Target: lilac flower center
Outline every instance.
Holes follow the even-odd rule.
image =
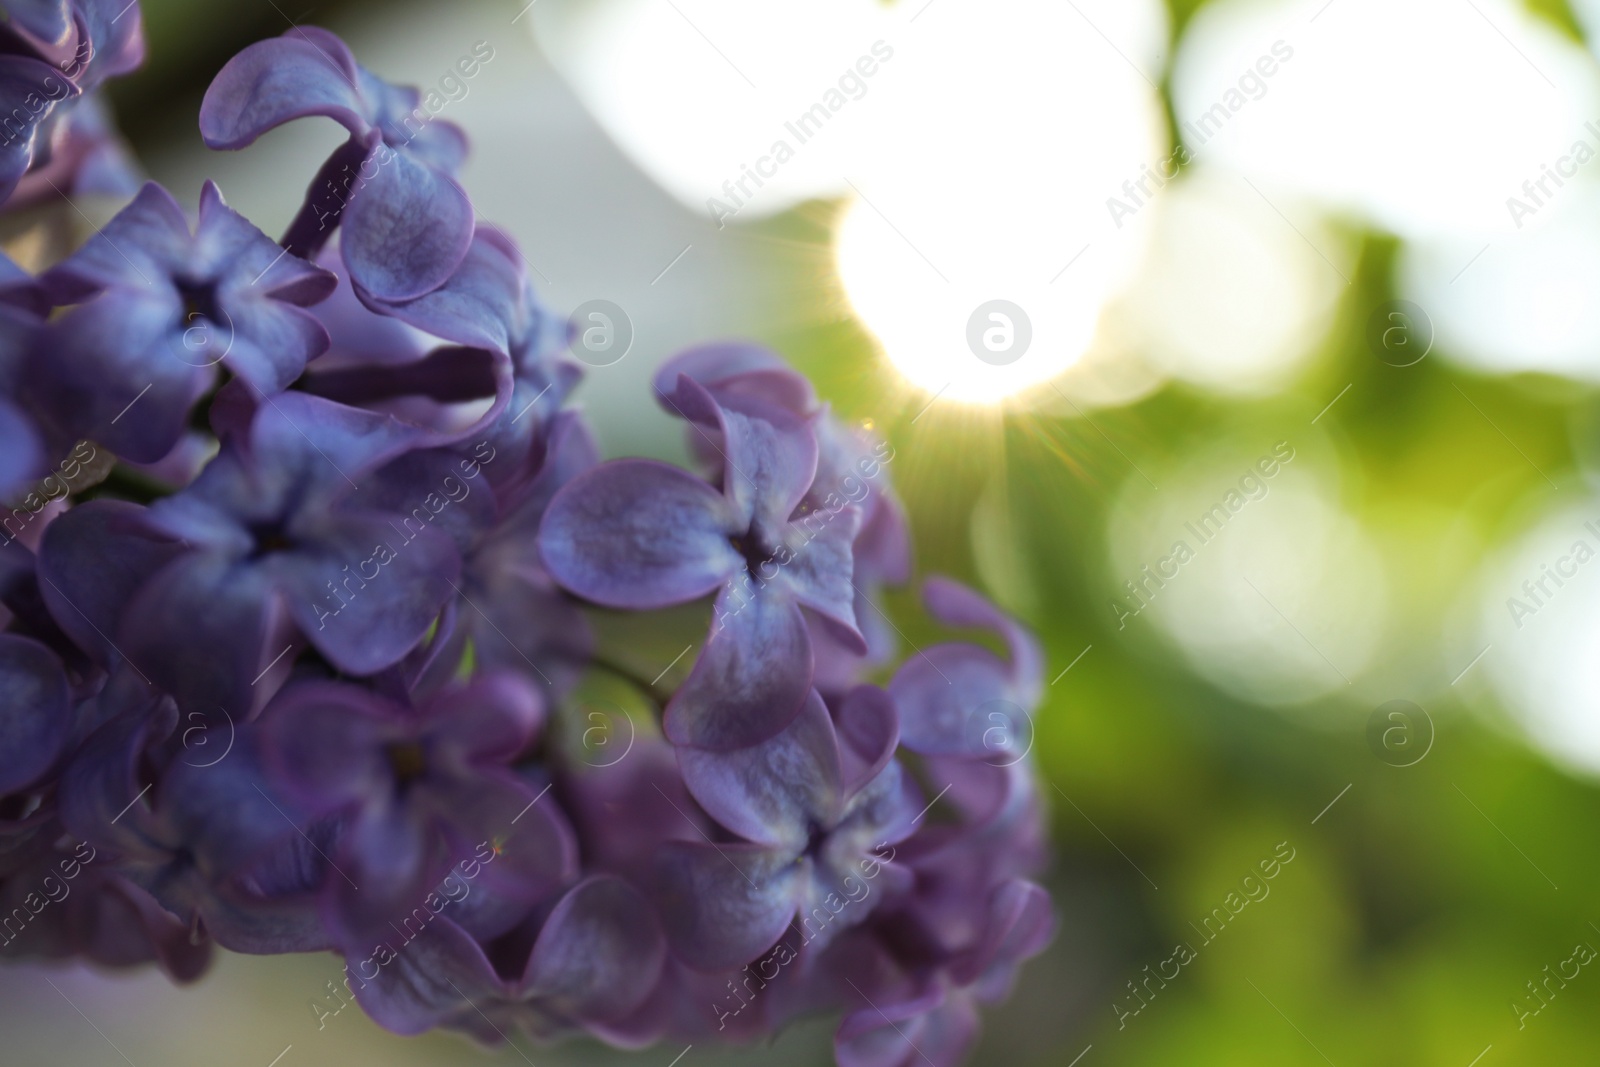
[[[813,821],[810,825],[807,844],[802,855],[818,863],[821,858],[822,851],[828,840],[830,833],[829,829]]]
[[[294,547],[294,543],[280,522],[266,522],[250,526],[249,531],[253,540],[253,547],[249,559],[258,560],[268,555],[285,551]]]
[[[729,537],[729,542],[745,561],[747,570],[752,578],[759,576],[758,572],[764,566],[774,560],[775,552],[767,547],[765,541],[753,526],[749,531],[741,535],[733,535]]]
[[[216,289],[214,282],[182,278],[176,278],[174,284],[183,303],[182,324],[191,326],[199,319],[214,323],[222,322],[222,317],[217,310]]]
[[[425,751],[421,743],[416,741],[393,742],[385,747],[385,753],[398,784],[402,789],[423,776],[426,769],[426,758]]]

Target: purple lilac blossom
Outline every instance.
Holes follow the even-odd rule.
[[[228,62],[208,90],[200,114],[202,136],[212,149],[244,148],[269,130],[300,117],[325,116],[345,127],[351,138],[322,166],[284,243],[301,255],[314,256],[336,227],[341,228],[343,257],[357,290],[378,301],[406,301],[423,295],[442,285],[466,257],[473,235],[475,215],[465,192],[452,176],[466,155],[466,137],[455,124],[437,120],[419,107],[420,95],[415,89],[390,86],[357,64],[346,45],[332,33],[316,28],[295,28],[276,39],[252,44]]]
[[[97,147],[111,143],[91,110],[75,121],[58,121],[65,112],[76,112],[85,95],[107,78],[129,72],[144,61],[142,15],[137,5],[106,0],[12,0],[0,7],[7,19],[0,23],[0,165],[0,204],[4,203],[27,177],[38,177],[23,199],[42,197],[41,184],[76,189],[81,168],[99,168],[112,160],[96,154]],[[90,188],[112,175],[110,171],[90,179]]]
[[[78,305],[46,326],[35,353],[34,391],[69,438],[92,438],[133,461],[152,463],[166,455],[180,439],[193,404],[208,390],[219,362],[259,394],[277,393],[287,387],[329,343],[324,329],[303,307],[325,298],[337,284],[333,275],[284,252],[225,204],[217,187],[208,181],[201,192],[198,226],[192,235],[179,205],[159,185],[147,184],[134,201],[70,258],[48,271],[40,281],[55,305]],[[137,418],[120,418],[137,401],[141,406]]]
[[[637,610],[663,607],[716,594],[714,628],[690,675],[666,710],[666,732],[675,743],[715,749],[740,748],[773,737],[798,715],[811,691],[813,665],[805,609],[818,615],[844,639],[866,650],[854,618],[850,548],[861,517],[853,507],[817,531],[792,520],[815,475],[818,447],[810,422],[754,397],[714,396],[688,376],[680,376],[672,403],[699,427],[715,427],[728,460],[720,490],[676,468],[646,460],[620,460],[600,465],[569,483],[552,501],[540,534],[540,550],[548,570],[566,589],[602,605]]]
[[[343,942],[358,940],[409,914],[457,863],[472,855],[480,842],[489,841],[498,858],[491,870],[501,898],[513,893],[522,913],[573,879],[577,848],[564,819],[550,806],[535,806],[537,792],[508,768],[536,740],[544,710],[533,684],[512,673],[484,673],[469,684],[442,691],[415,709],[400,707],[365,688],[329,683],[302,683],[284,690],[260,721],[261,742],[270,777],[299,810],[314,819],[337,815],[338,832],[329,860],[340,874],[327,882],[329,924]]]
[[[477,220],[454,176],[466,149],[459,130],[420,111],[417,92],[380,83],[326,30],[297,30],[235,56],[210,89],[200,119],[208,142],[232,149],[297,116],[332,116],[352,137],[323,168],[281,246],[232,212],[208,183],[194,233],[168,194],[148,185],[100,236],[37,275],[0,258],[0,496],[9,506],[0,573],[0,955],[160,968],[181,983],[202,975],[217,945],[242,953],[335,952],[350,999],[391,1032],[458,1029],[491,1046],[519,1031],[544,1042],[583,1033],[618,1047],[763,1041],[802,1017],[834,1014],[840,1067],[957,1064],[977,1040],[980,1005],[999,999],[1052,936],[1043,805],[1026,739],[1042,688],[1035,640],[972,589],[930,578],[925,603],[936,622],[998,635],[1006,655],[958,641],[933,645],[898,666],[878,592],[911,577],[909,530],[886,471],[895,453],[866,426],[844,424],[776,353],[737,341],[701,346],[666,363],[653,381],[657,402],[686,422],[699,475],[643,459],[602,461],[584,418],[568,404],[579,370],[560,356],[568,329],[537,300],[512,240]],[[50,183],[69,196],[116,176],[113,134],[86,93],[143,56],[137,12],[103,0],[0,2],[0,104],[57,69],[63,97],[17,118],[18,145],[0,144],[0,188],[16,206]],[[710,600],[711,632],[683,683],[666,690],[621,668],[605,616]],[[644,700],[616,757],[594,763],[576,741],[590,675],[610,674]],[[130,400],[146,405],[136,424],[118,425]]]

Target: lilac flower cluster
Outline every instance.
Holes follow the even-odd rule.
[[[894,665],[897,641],[877,597],[911,576],[907,523],[887,484],[893,452],[865,428],[844,426],[776,355],[748,345],[707,345],[674,358],[654,379],[657,401],[687,424],[698,473],[637,458],[602,462],[580,414],[565,404],[580,372],[562,356],[568,329],[538,303],[514,242],[478,220],[455,174],[467,151],[463,133],[357,64],[342,41],[323,30],[297,29],[235,55],[206,93],[199,124],[210,146],[238,150],[285,121],[327,116],[348,130],[281,242],[263,235],[206,183],[195,220],[153,183],[72,255],[32,273],[6,261],[0,276],[0,494],[13,515],[0,558],[0,952],[120,966],[156,962],[179,982],[200,976],[215,944],[242,953],[334,951],[346,961],[340,995],[398,1034],[451,1026],[493,1044],[519,1029],[540,1040],[584,1032],[617,1045],[756,1040],[805,1015],[840,1013],[836,1052],[843,1067],[959,1062],[976,1036],[976,1004],[1001,997],[1054,930],[1049,898],[1034,882],[1047,851],[1035,770],[990,709],[1029,716],[1039,699],[1040,653],[1031,637],[973,591],[939,578],[925,584],[927,610],[943,625],[987,632],[992,644],[940,643]],[[69,149],[82,93],[140,58],[139,12],[89,0],[5,0],[0,110],[26,117],[26,138],[3,147],[8,210],[36,178],[79,190],[94,154]],[[686,678],[670,692],[630,674],[597,640],[596,617],[694,604],[702,605],[708,634]],[[574,686],[599,670],[658,705],[625,757],[596,766],[573,754]]]

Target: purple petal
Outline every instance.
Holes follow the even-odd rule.
[[[293,390],[276,397],[258,409],[251,424],[250,445],[253,454],[293,470],[308,472],[318,492],[336,496],[354,487],[354,480],[407,451],[417,443],[418,433],[395,418],[348,406]]]
[[[429,527],[445,532],[463,553],[471,551],[484,531],[496,523],[497,509],[494,493],[486,483],[465,476],[460,455],[450,449],[429,449],[406,453],[369,478],[349,500],[350,507],[396,516],[399,529],[409,531]],[[430,504],[441,505],[437,512]]]
[[[209,274],[237,276],[225,279],[236,283],[226,295],[236,297],[243,293],[253,293],[294,304],[311,305],[327,298],[338,285],[337,275],[296,256],[285,254],[283,249],[227,204],[215,183],[207,180],[202,189],[193,251],[186,266]]]
[[[441,694],[432,701],[424,713],[430,731],[440,734],[440,743],[465,762],[476,764],[510,763],[532,743],[543,723],[544,711],[539,692],[521,675],[511,670],[482,673],[469,683]]]
[[[73,23],[68,0],[8,0],[6,10],[11,20],[41,42],[49,44],[65,44]]]
[[[870,668],[890,664],[899,646],[893,628],[877,610],[868,590],[860,588],[861,582],[856,582],[856,627],[867,642],[867,653],[864,657],[855,650],[860,647],[853,637],[840,632],[837,622],[826,621],[820,616],[811,616],[811,653],[816,661],[816,687],[831,697],[850,690]],[[857,557],[858,574],[862,561]]]
[[[333,922],[344,934],[381,928],[385,922],[423,900],[430,887],[444,878],[452,859],[442,838],[422,831],[411,808],[400,795],[378,798],[359,809],[344,827],[337,854],[340,869],[346,872],[329,881],[338,910]]]
[[[1005,639],[1011,655],[1010,673],[1013,699],[1031,709],[1040,699],[1042,683],[1042,656],[1037,643],[1030,633],[974,590],[946,578],[932,577],[924,584],[924,598],[930,613],[948,626],[989,629]]]
[[[853,582],[852,548],[861,520],[861,510],[852,505],[836,511],[822,511],[803,516],[787,528],[785,541],[790,553],[787,563],[778,568],[778,579],[790,588],[800,603],[818,613],[830,626],[833,636],[857,655],[865,655],[869,646],[858,628],[855,610],[856,591]]]
[[[201,746],[191,746],[187,729],[180,738],[187,751],[167,768],[157,788],[156,809],[163,832],[195,857],[213,883],[238,875],[250,875],[258,888],[282,895],[297,893],[308,895],[319,879],[321,858],[287,818],[303,819],[303,813],[288,800],[271,790],[258,744],[247,729],[228,726],[220,713],[207,729],[216,735],[219,748],[226,743],[224,728],[236,729],[235,742],[227,755],[210,766],[205,765],[222,754],[211,755]],[[180,726],[203,720],[193,713],[180,720]],[[316,870],[308,873],[302,865],[311,862]],[[227,773],[215,771],[226,759]]]
[[[619,716],[594,715],[593,711],[581,721],[602,732],[591,734],[589,764],[571,774],[563,790],[585,848],[585,862],[594,869],[622,875],[644,886],[654,877],[653,851],[658,843],[669,840],[701,841],[710,824],[697,810],[684,787],[672,747],[657,736],[633,732],[637,729]]]
[[[719,595],[715,605],[716,623],[687,680],[670,701],[665,713],[664,730],[674,744],[721,750],[745,747],[770,738],[794,721],[811,693],[812,663],[809,635],[801,611],[781,590],[757,589],[742,602],[730,586]]]
[[[25,56],[7,55],[0,58],[0,99],[9,111],[5,143],[0,146],[0,203],[9,197],[34,160],[36,135],[58,101],[77,96],[80,89],[51,65]]]
[[[331,352],[322,362],[326,364],[405,364],[421,359],[431,347],[415,330],[387,314],[375,313],[359,300],[346,275],[339,275],[336,291],[311,312],[323,323],[331,338]],[[328,248],[317,257],[319,266],[336,271],[342,263],[336,248]]]
[[[314,817],[338,811],[382,790],[392,784],[392,773],[382,755],[384,744],[407,737],[406,724],[396,720],[394,707],[366,689],[343,684],[314,682],[294,685],[282,691],[261,716],[262,757],[273,778],[304,812]]]
[[[570,883],[579,873],[579,841],[555,798],[518,777],[496,770],[458,781],[452,788],[431,790],[439,822],[458,856],[476,855],[483,864],[476,884],[480,897],[469,917],[458,919],[478,936],[495,936],[518,924],[537,905]]]
[[[317,115],[333,118],[357,137],[368,132],[368,105],[357,89],[357,67],[348,49],[335,35],[316,29],[294,29],[275,39],[254,43],[231,58],[208,87],[200,111],[200,129],[207,146],[216,149],[238,149],[251,143],[268,130],[296,118]]]
[[[723,474],[724,492],[734,502],[738,514],[765,530],[781,529],[804,497],[815,476],[819,452],[816,437],[808,422],[785,410],[750,397],[727,393],[716,397],[692,379],[681,375],[674,395],[667,400],[671,407],[703,432],[712,427],[721,427],[720,451],[728,465]]]
[[[572,888],[556,906],[536,940],[524,974],[524,992],[575,1020],[614,1020],[623,1018],[639,1007],[657,986],[666,958],[666,943],[653,910],[640,893],[618,877],[603,875],[587,879]]]
[[[376,135],[353,135],[335,150],[318,170],[307,188],[305,198],[280,243],[293,253],[307,259],[320,259],[339,226],[352,195],[356,179],[373,155]]]
[[[467,144],[464,132],[455,124],[437,119],[424,107],[421,93],[416,87],[395,85],[385,81],[363,68],[358,68],[358,78],[362,94],[369,103],[369,112],[374,125],[381,128],[387,143],[406,150],[422,163],[453,174],[465,159]]]
[[[358,675],[368,675],[396,663],[420,642],[453,592],[460,577],[460,557],[450,539],[437,529],[422,529],[413,535],[379,514],[344,513],[301,550],[268,557],[267,565],[285,590],[287,611],[311,643],[341,670]]]
[[[176,299],[116,288],[66,313],[47,327],[35,365],[38,372],[36,390],[49,414],[74,436],[91,439],[131,462],[155,463],[169,453],[183,435],[191,407],[205,392],[216,376],[204,359],[186,360],[182,330],[176,327],[182,311]]]
[[[90,734],[73,755],[62,774],[58,794],[61,822],[69,832],[90,844],[91,848],[113,851],[125,860],[159,861],[167,859],[167,841],[152,811],[152,804],[137,781],[138,769],[151,737],[162,725],[150,711],[155,701],[149,699],[142,707],[131,707]]]
[[[300,390],[347,406],[377,409],[370,414],[393,409],[398,424],[411,427],[414,442],[419,446],[456,444],[480,436],[479,430],[492,425],[506,409],[513,386],[509,357],[491,350],[449,346],[437,348],[423,358],[404,363],[382,362],[361,366],[318,368],[301,380]],[[474,403],[493,398],[490,410],[484,411]],[[471,403],[475,409],[462,413],[451,406]]]
[[[881,490],[871,497],[869,514],[858,534],[854,550],[857,575],[892,584],[899,584],[909,579],[912,569],[911,538],[903,505],[889,491]]]
[[[577,477],[553,497],[539,536],[540,554],[549,572],[563,586],[582,597],[607,606],[644,610],[685,602],[708,594],[744,564],[728,539],[735,526],[724,498],[707,484],[674,467],[650,460],[620,460],[602,464]]]
[[[301,376],[307,362],[326,349],[328,342],[325,330],[313,316],[298,308],[267,299],[229,305],[229,320],[220,334],[225,347],[220,358],[232,373],[248,382],[260,394],[280,393]]]
[[[11,794],[37,781],[54,765],[62,753],[72,729],[67,681],[59,658],[41,643],[9,634],[0,634],[0,795]]]
[[[98,883],[80,884],[69,900],[71,938],[78,951],[95,962],[110,967],[134,966],[154,960],[175,982],[188,983],[200,977],[210,965],[213,947],[210,939],[195,943],[186,924],[163,908],[147,891],[120,875],[103,875]]]
[[[74,6],[83,19],[85,27],[79,33],[92,41],[92,50],[81,45],[78,55],[84,55],[90,68],[82,80],[87,88],[107,78],[125,74],[139,68],[145,57],[142,11],[123,0],[75,0]]]
[[[671,398],[675,395],[679,375],[685,375],[704,386],[713,394],[726,393],[754,397],[804,417],[816,408],[816,396],[809,382],[791,369],[777,354],[758,345],[742,342],[718,342],[691,347],[660,366],[652,380],[653,390],[662,406],[675,413]]]
[[[392,1032],[408,1036],[420,1034],[471,1008],[470,1003],[486,1004],[509,996],[509,984],[499,978],[479,945],[446,915],[439,915],[408,940],[399,935],[345,949],[346,963],[357,999],[374,1021]]]
[[[56,303],[76,303],[99,289],[119,285],[147,290],[167,278],[173,269],[183,269],[191,246],[190,228],[182,208],[164,188],[151,181],[144,185],[133,201],[67,259],[41,276],[41,283]]]
[[[888,689],[900,711],[902,743],[911,750],[930,755],[953,755],[976,759],[992,758],[1020,737],[1027,737],[1028,724],[1016,720],[1027,713],[1011,699],[1009,667],[987,650],[973,645],[947,643],[931,646],[904,663],[891,681]],[[1000,745],[985,743],[998,738]]]
[[[779,734],[758,744],[726,753],[683,748],[677,751],[686,786],[702,807],[723,826],[748,840],[797,853],[806,847],[812,828],[831,826],[838,817],[842,799],[840,754],[832,722],[820,696],[812,691],[799,715]]]
[[[859,857],[881,846],[898,843],[912,834],[925,807],[921,792],[914,779],[903,771],[899,763],[891,760],[876,775],[850,796],[843,815],[830,837],[830,853],[840,861],[841,867],[848,867]]]
[[[472,242],[475,214],[465,192],[453,179],[412,159],[405,153],[379,146],[368,163],[377,162],[371,179],[361,176],[365,181],[352,195],[343,218],[341,247],[354,284],[378,301],[393,302],[417,298],[443,285],[461,264]]]
[[[759,845],[734,843],[719,845],[697,842],[668,842],[659,847],[658,860],[664,895],[663,921],[677,957],[696,970],[711,971],[737,968],[761,956],[784,933],[795,914],[795,870],[791,858]]]
[[[114,642],[128,603],[147,580],[184,550],[182,544],[159,533],[146,522],[144,509],[121,501],[97,500],[77,506],[48,526],[41,544],[38,566],[40,592],[53,617],[78,646],[87,652],[105,668],[123,659]]]
[[[491,349],[508,354],[526,283],[517,261],[507,255],[506,245],[489,237],[491,232],[480,226],[463,261],[442,285],[415,299],[400,303],[382,303],[375,309],[436,336],[466,346]]]
[[[835,1039],[835,1056],[840,1067],[958,1067],[966,1058],[977,1038],[979,1022],[976,1011],[965,996],[934,994],[927,998],[896,1005],[869,1006],[844,1018]]]
[[[284,646],[267,651],[268,640],[276,631],[271,593],[259,572],[211,552],[184,553],[154,575],[126,605],[118,640],[134,667],[186,707],[210,709],[220,707],[242,720],[265,694],[251,684]]]
[[[888,763],[899,743],[899,717],[893,699],[883,690],[875,686],[863,685],[852,690],[845,698],[834,717],[839,740],[847,791],[854,792],[877,775]]]
[[[1056,923],[1048,892],[1036,884],[1020,878],[1005,883],[995,890],[990,901],[990,921],[979,943],[952,969],[952,977],[964,985],[982,985],[981,998],[992,1001],[1003,998],[1009,991],[1019,963],[1043,951],[1055,934]]]
[[[45,446],[34,423],[15,405],[6,399],[0,397],[0,498],[9,501],[15,500],[35,482],[47,473]]]

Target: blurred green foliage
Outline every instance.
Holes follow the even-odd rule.
[[[1085,1065],[1159,1063],[1464,1067],[1491,1045],[1482,1065],[1562,1063],[1600,1046],[1600,976],[1586,968],[1537,1015],[1518,1015],[1541,1004],[1528,990],[1583,942],[1600,947],[1600,860],[1591,844],[1600,819],[1600,792],[1549,765],[1501,727],[1452,700],[1428,704],[1438,734],[1428,758],[1406,769],[1379,762],[1364,740],[1369,707],[1337,694],[1301,716],[1249,705],[1195,677],[1172,649],[1165,655],[1119,631],[1104,601],[1107,506],[1122,481],[1246,422],[1306,422],[1349,383],[1350,389],[1323,420],[1355,496],[1343,502],[1367,525],[1427,621],[1411,638],[1423,650],[1437,643],[1452,596],[1471,576],[1479,551],[1450,548],[1503,541],[1521,500],[1577,477],[1572,429],[1594,402],[1591,389],[1541,377],[1478,377],[1433,358],[1399,369],[1375,359],[1363,336],[1369,314],[1392,296],[1393,238],[1368,233],[1357,272],[1322,354],[1291,392],[1263,400],[1233,401],[1171,383],[1140,403],[1079,418],[1015,407],[987,421],[958,406],[907,399],[874,354],[874,343],[848,317],[768,338],[801,365],[846,419],[872,418],[898,450],[892,473],[911,510],[921,572],[943,572],[983,585],[1027,619],[1049,651],[1048,682],[1089,646],[1090,651],[1053,685],[1038,715],[1038,747],[1060,852],[1053,880],[1063,904],[1063,951],[1091,950],[1026,972],[1013,1002],[995,1009],[975,1062],[1066,1064],[1092,1043]],[[1298,849],[1296,861],[1209,946],[1192,929],[1280,841]],[[1121,1028],[1114,1003],[1135,1004],[1129,986],[1185,941],[1199,956]],[[899,625],[916,646],[941,639],[909,590],[890,596]],[[771,224],[774,237],[823,242],[825,224],[804,210]]]

